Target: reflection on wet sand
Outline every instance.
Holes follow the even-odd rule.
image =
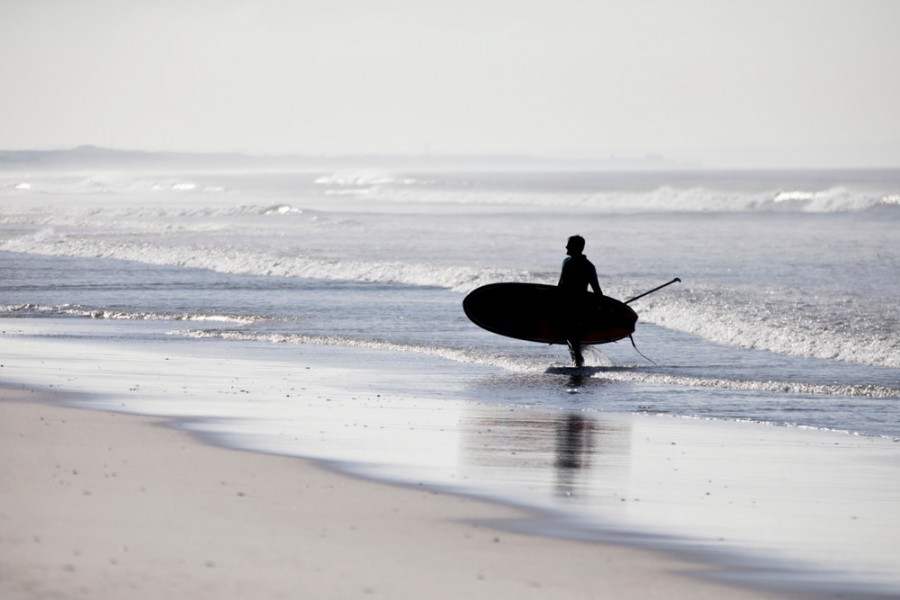
[[[595,430],[595,420],[576,413],[571,413],[560,420],[557,431],[556,460],[557,491],[562,495],[572,495],[577,488],[579,471],[589,469],[592,455]]]
[[[460,461],[465,470],[528,487],[533,493],[600,500],[620,497],[626,493],[631,433],[627,422],[607,420],[600,416],[583,412],[535,409],[511,411],[502,407],[480,407],[466,413],[461,423]]]

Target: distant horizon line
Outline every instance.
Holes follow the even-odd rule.
[[[899,170],[900,165],[867,166],[803,165],[723,165],[711,166],[697,160],[670,158],[662,154],[651,152],[638,156],[611,153],[604,157],[589,158],[581,157],[556,157],[527,154],[491,153],[370,153],[324,153],[314,154],[297,152],[261,153],[241,151],[155,150],[102,146],[93,143],[67,147],[0,149],[0,166],[36,162],[43,158],[84,158],[97,160],[100,154],[125,159],[198,159],[202,160],[229,159],[242,159],[258,163],[268,161],[282,164],[289,161],[321,162],[354,161],[378,161],[426,163],[470,163],[474,161],[488,161],[509,166],[519,163],[520,167],[542,165],[560,167],[564,166],[603,170],[619,168],[625,170],[722,171],[808,171],[831,170]]]
[[[648,152],[643,155],[622,155],[611,153],[604,157],[586,157],[582,156],[558,157],[521,153],[475,153],[457,152],[453,153],[415,152],[323,152],[316,153],[296,151],[274,152],[261,152],[238,150],[191,150],[163,149],[159,150],[106,146],[94,144],[80,144],[75,146],[64,147],[26,148],[0,148],[0,153],[57,153],[87,151],[100,151],[127,154],[172,155],[215,156],[238,156],[252,158],[310,158],[314,159],[327,158],[357,157],[396,158],[485,158],[520,159],[550,161],[568,161],[575,162],[624,160],[629,161],[653,161],[688,162],[669,158],[659,153]]]

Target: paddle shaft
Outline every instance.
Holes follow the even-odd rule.
[[[672,280],[664,284],[643,293],[628,300],[623,303],[628,304],[652,293],[678,282],[681,282],[680,278],[677,277]]]

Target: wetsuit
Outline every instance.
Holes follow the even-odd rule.
[[[568,256],[563,262],[561,274],[558,285],[563,294],[562,307],[562,324],[572,357],[577,367],[581,367],[583,363],[580,340],[585,314],[590,308],[588,292],[588,286],[598,295],[603,295],[599,284],[595,266],[582,254],[577,254],[573,256]]]
[[[562,289],[565,294],[575,296],[586,293],[589,285],[596,294],[603,295],[599,284],[595,267],[587,258],[585,254],[579,254],[574,256],[567,256],[563,261],[561,274],[558,285]]]

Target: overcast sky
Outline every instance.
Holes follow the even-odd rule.
[[[326,154],[507,154],[564,157],[640,156],[651,153],[715,164],[824,165],[900,165],[900,0],[455,0],[437,3],[426,0],[152,0],[0,0],[0,149],[55,148],[91,144],[127,149]]]

